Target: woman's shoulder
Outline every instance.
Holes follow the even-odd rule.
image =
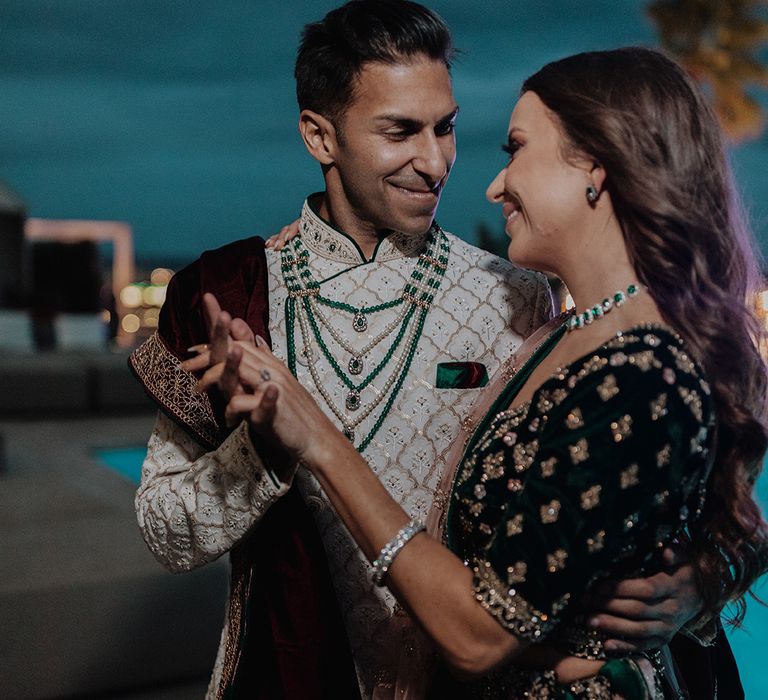
[[[558,406],[566,410],[575,405],[591,404],[594,410],[634,409],[646,403],[651,407],[650,416],[654,422],[669,413],[672,408],[686,406],[698,423],[709,424],[712,414],[711,389],[703,371],[681,336],[665,325],[648,323],[629,328],[618,333],[593,350],[560,369],[535,392],[532,402],[539,411],[545,413]]]
[[[565,367],[557,369],[552,378],[553,383],[563,383],[570,388],[591,383],[590,379],[609,373],[623,379],[642,378],[647,385],[659,380],[666,384],[688,383],[701,384],[708,394],[709,387],[702,369],[679,334],[665,325],[654,323],[646,323],[619,332],[598,347],[578,358]]]

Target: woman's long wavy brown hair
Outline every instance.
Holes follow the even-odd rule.
[[[766,368],[759,351],[764,332],[752,308],[761,276],[756,252],[733,182],[721,131],[703,94],[679,65],[659,52],[639,47],[584,53],[549,64],[525,81],[521,92],[533,91],[556,117],[564,136],[566,154],[586,154],[606,171],[605,189],[609,192],[638,279],[648,288],[667,323],[683,336],[704,370],[712,387],[716,417],[716,449],[704,510],[691,526],[692,551],[707,612],[718,612],[728,603],[735,604],[734,623],[740,623],[745,609],[744,597],[758,577],[768,570],[768,528],[752,495],[768,443],[766,427]]]

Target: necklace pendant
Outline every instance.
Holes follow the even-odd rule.
[[[353,329],[357,332],[364,332],[367,330],[368,326],[367,320],[364,314],[358,311],[354,314],[353,321]]]
[[[359,392],[355,390],[351,390],[347,395],[345,404],[347,409],[351,411],[355,411],[359,409],[361,405],[361,400]]]
[[[354,442],[355,437],[354,430],[350,428],[345,426],[343,429],[343,433],[346,438],[351,442]]]
[[[348,366],[349,373],[353,375],[360,375],[363,369],[363,361],[361,357],[353,356],[349,361]]]

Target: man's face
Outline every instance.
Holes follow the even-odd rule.
[[[338,181],[335,206],[348,207],[345,218],[357,226],[359,232],[376,233],[389,229],[420,236],[431,226],[442,190],[456,157],[454,126],[458,108],[453,97],[449,72],[443,62],[415,56],[411,62],[393,65],[375,62],[364,65],[350,103],[341,120],[342,135],[338,142],[334,160]]]

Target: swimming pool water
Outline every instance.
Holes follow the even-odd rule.
[[[99,460],[110,468],[116,471],[136,484],[140,484],[141,470],[144,457],[146,454],[146,446],[142,447],[116,448],[103,448],[96,450],[96,455]]]

